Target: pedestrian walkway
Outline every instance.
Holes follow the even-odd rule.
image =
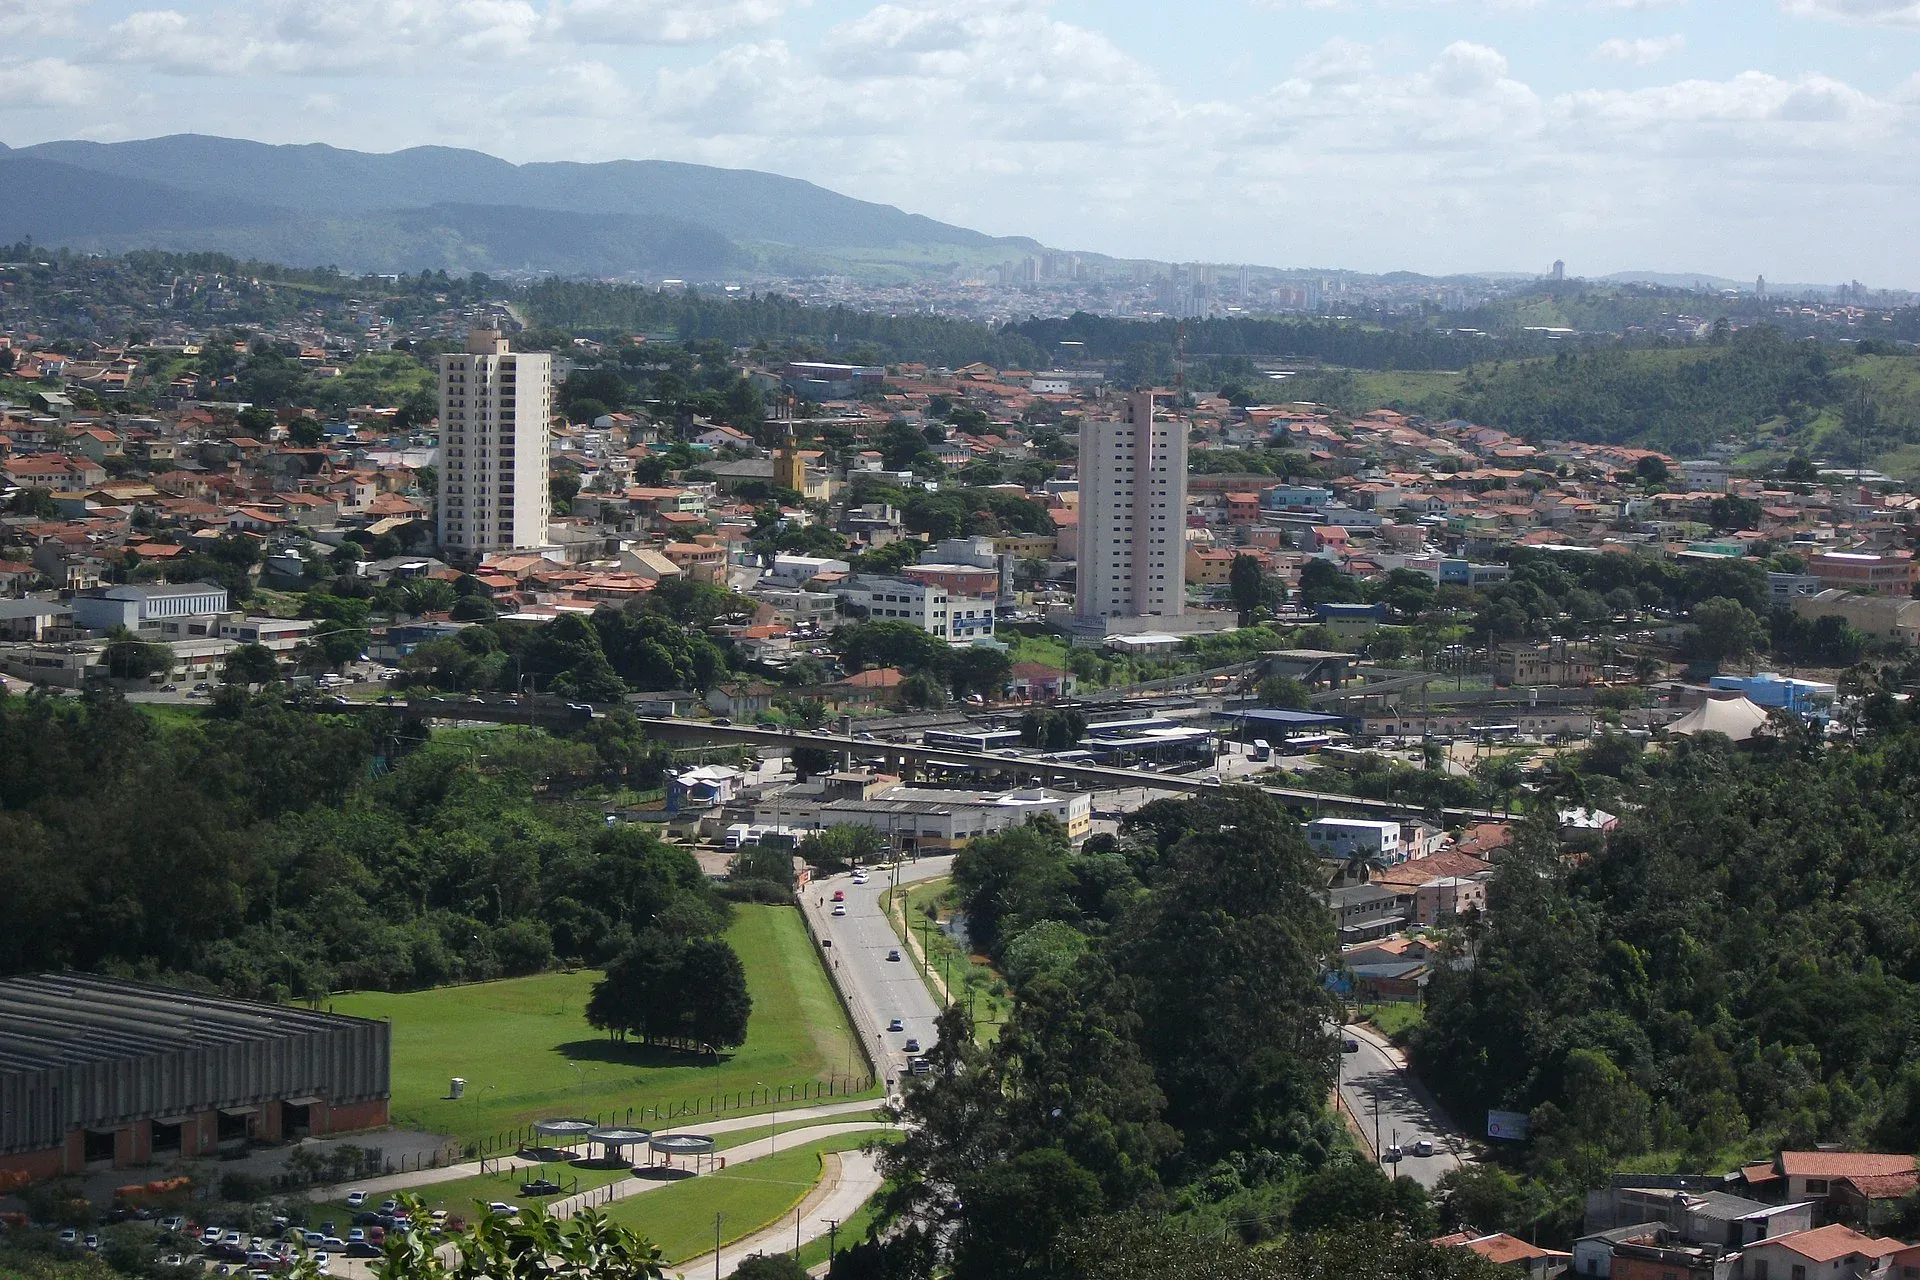
[[[881,1186],[876,1163],[861,1152],[840,1153],[835,1190],[819,1198],[821,1215],[844,1221]],[[780,1132],[765,1145],[757,1140],[733,1149],[729,1165],[750,1164],[753,1160],[825,1139],[849,1134],[895,1132],[901,1126],[875,1119],[792,1129]],[[628,1177],[613,1184],[548,1204],[548,1215],[566,1220],[587,1207],[603,1208],[608,1204],[679,1184],[685,1180]],[[766,1247],[745,1248],[755,1240],[769,1238],[786,1229],[771,1226],[722,1250],[723,1275],[751,1253],[773,1251]],[[331,1274],[337,1280],[371,1280],[373,1260],[339,1258],[333,1263]],[[802,1242],[827,1234],[824,1225],[809,1235],[803,1219]],[[451,1260],[455,1252],[449,1243],[438,1250],[443,1259]],[[698,1274],[693,1262],[682,1268],[689,1276]],[[713,1254],[705,1254],[705,1268],[711,1270]],[[815,1200],[819,1185],[807,1195]],[[729,1263],[731,1253],[739,1256]]]
[[[496,1172],[536,1168],[554,1162],[505,1156],[486,1159],[486,1169],[477,1161],[310,1188],[306,1194],[313,1201],[340,1200],[351,1190],[363,1191],[370,1197],[383,1197],[399,1192]],[[882,1099],[871,1098],[750,1113],[705,1123],[682,1125],[657,1131],[661,1134],[684,1133],[718,1134],[758,1127],[773,1127],[775,1119],[783,1124],[869,1111],[884,1104]]]
[[[825,1157],[830,1169],[790,1216],[720,1250],[718,1275],[729,1276],[750,1256],[787,1252],[831,1234],[827,1223],[844,1224],[881,1189],[884,1181],[875,1156],[860,1151]],[[714,1272],[714,1254],[710,1251],[671,1270],[682,1280],[701,1280]]]

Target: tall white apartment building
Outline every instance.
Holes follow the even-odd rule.
[[[1180,615],[1184,608],[1187,427],[1181,420],[1156,419],[1151,392],[1130,393],[1119,420],[1086,421],[1079,435],[1079,506],[1076,617],[1091,618]]]
[[[511,353],[508,340],[497,330],[474,330],[469,336],[465,353],[439,356],[440,479],[438,505],[438,536],[443,550],[478,557],[495,552],[543,546],[550,510],[548,436],[552,397],[550,356],[545,353]]]

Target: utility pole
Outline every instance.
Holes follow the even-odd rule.
[[[721,1234],[723,1217],[722,1213],[716,1213],[714,1219],[715,1241],[715,1257],[714,1272],[715,1280],[721,1280],[721,1261],[720,1257],[721,1245]]]
[[[1376,1154],[1376,1163],[1381,1163],[1383,1154],[1380,1144],[1379,1112],[1378,1103],[1378,1079],[1370,1081],[1370,1092],[1372,1103],[1374,1126],[1374,1147]]]
[[[837,1251],[837,1228],[840,1221],[832,1219],[823,1219],[829,1229],[829,1249],[828,1264],[830,1269],[834,1255]]]

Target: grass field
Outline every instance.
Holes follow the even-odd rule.
[[[1360,1006],[1359,1013],[1362,1018],[1370,1023],[1382,1034],[1392,1038],[1412,1030],[1424,1023],[1424,1010],[1421,1005],[1409,1003],[1388,1003]]]
[[[822,1154],[858,1149],[876,1138],[876,1134],[844,1134],[766,1157],[735,1164],[716,1173],[680,1182],[651,1193],[616,1202],[606,1210],[617,1224],[632,1229],[657,1244],[669,1261],[678,1263],[714,1248],[714,1216],[720,1214],[722,1245],[751,1235],[786,1216],[822,1176]]]
[[[173,704],[147,703],[130,704],[162,728],[175,728],[200,724],[204,716],[204,707]]]
[[[788,1086],[864,1073],[863,1061],[795,908],[743,904],[727,936],[746,968],[753,1004],[747,1044],[716,1059],[611,1040],[587,1026],[583,1011],[597,972],[558,973],[414,993],[357,993],[334,998],[336,1012],[392,1021],[393,1120],[474,1141],[550,1116],[611,1116],[662,1108],[753,1090],[757,1085]],[[457,1075],[467,1080],[464,1100],[447,1100],[448,1080]]]
[[[1011,999],[993,995],[994,986],[1001,983],[1001,976],[980,958],[970,954],[956,940],[940,930],[921,927],[928,919],[927,911],[931,907],[941,919],[950,914],[953,906],[952,880],[943,878],[914,884],[906,890],[907,919],[913,929],[914,938],[926,943],[934,971],[951,980],[954,998],[964,1001],[972,990],[976,1040],[983,1045],[993,1042],[1011,1009]],[[937,1003],[942,997],[939,989],[928,979],[927,984]],[[898,932],[899,916],[892,917]]]

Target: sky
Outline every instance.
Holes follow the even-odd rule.
[[[1052,246],[1158,259],[1384,271],[1543,271],[1558,257],[1575,276],[1634,270],[1714,273],[1738,279],[1920,287],[1920,0],[888,0],[125,0],[0,0],[0,141],[16,146],[57,138],[122,139],[188,132],[385,151],[426,144],[472,147],[515,161],[657,158],[769,170],[995,234],[1030,235]]]

